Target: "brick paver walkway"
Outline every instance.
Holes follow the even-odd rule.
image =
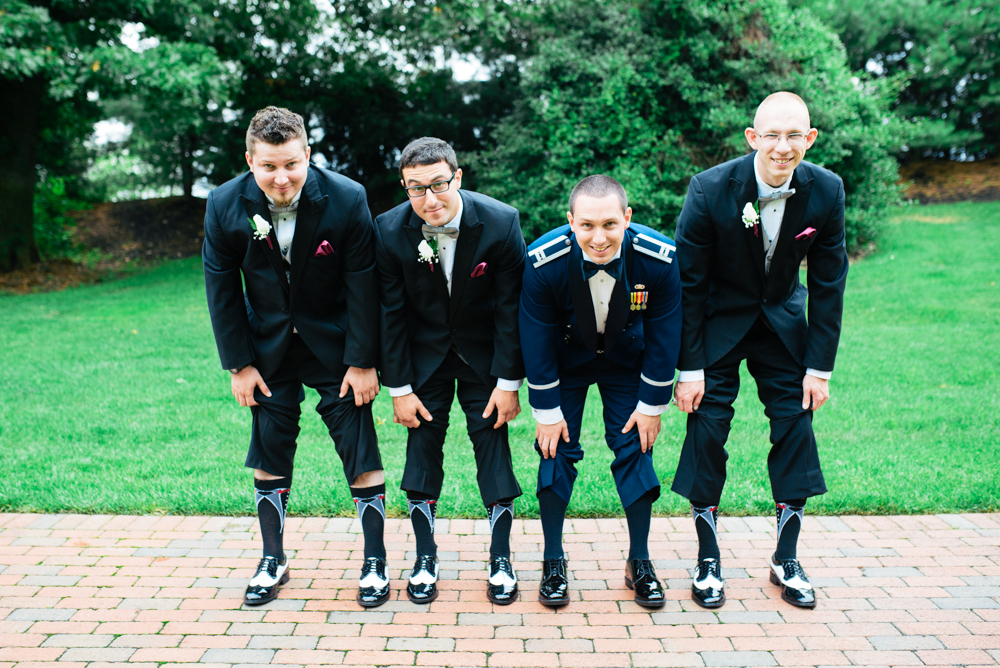
[[[362,546],[355,519],[288,519],[285,545],[292,550],[292,579],[278,600],[261,609],[241,608],[242,592],[259,556],[256,526],[251,518],[47,515],[0,514],[0,668],[56,665],[66,668],[125,662],[146,666],[200,662],[219,666],[347,664],[373,666],[660,666],[993,665],[1000,661],[1000,514],[897,517],[807,517],[799,557],[821,593],[817,610],[795,610],[780,600],[777,588],[768,583],[765,561],[774,544],[774,518],[721,518],[721,543],[730,599],[720,612],[703,611],[689,600],[687,572],[697,548],[689,518],[654,519],[650,547],[670,598],[662,611],[650,612],[635,605],[623,583],[623,548],[628,540],[623,519],[568,520],[566,542],[573,578],[573,603],[557,612],[536,603],[541,538],[539,521],[515,521],[513,544],[524,600],[504,608],[486,603],[484,556],[488,528],[485,521],[438,520],[438,537],[442,567],[441,596],[428,607],[407,602],[402,574],[413,558],[409,522],[389,519],[387,531],[394,600],[375,610],[363,611],[353,601]]]

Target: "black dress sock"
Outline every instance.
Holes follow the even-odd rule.
[[[543,559],[555,559],[564,557],[562,542],[563,525],[568,504],[561,499],[556,493],[549,488],[539,491],[537,497],[539,502],[544,541]]]
[[[717,529],[718,505],[713,505],[699,501],[691,500],[692,512],[699,543],[698,561],[708,558],[722,559],[718,543]]]
[[[650,490],[625,509],[625,513],[629,532],[629,551],[628,560],[639,559],[649,559],[648,538],[651,520],[651,510],[653,502],[657,495],[656,490]]]
[[[376,557],[382,559],[386,559],[386,551],[384,543],[385,508],[385,484],[363,488],[351,487],[350,490],[353,497],[362,526],[365,541],[364,554],[365,559]]]
[[[800,533],[806,499],[796,499],[776,502],[776,508],[777,530],[778,534],[776,551],[774,556],[778,561],[797,558],[797,541]]]
[[[284,561],[283,542],[283,530],[291,484],[291,476],[268,480],[254,480],[255,494],[255,499],[263,543],[263,555],[276,557],[280,561]]]
[[[513,498],[499,499],[496,503],[487,506],[487,517],[490,522],[492,540],[489,554],[503,557],[510,558],[510,535],[513,517]]]
[[[408,509],[416,540],[416,554],[437,557],[437,547],[434,537],[434,526],[436,515],[436,509],[437,499],[419,492],[407,491]]]

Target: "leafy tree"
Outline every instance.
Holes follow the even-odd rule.
[[[821,133],[808,158],[837,172],[844,179],[848,198],[848,242],[852,250],[872,241],[887,207],[897,200],[895,162],[890,154],[905,135],[904,128],[886,111],[897,91],[894,80],[854,79],[836,36],[805,9],[791,10],[783,0],[743,0],[720,5],[709,0],[552,0],[538,6],[534,21],[542,37],[538,53],[525,64],[516,108],[492,134],[496,144],[477,159],[483,189],[519,208],[529,239],[565,222],[568,195],[575,182],[591,173],[607,173],[621,180],[629,192],[635,220],[671,233],[685,196],[687,180],[695,173],[748,151],[742,135],[760,101],[771,91],[788,90],[799,93],[810,106],[813,124]]]

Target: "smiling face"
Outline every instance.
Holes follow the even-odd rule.
[[[567,213],[567,217],[578,244],[589,259],[598,264],[605,264],[613,258],[623,243],[625,232],[629,225],[631,214],[631,208],[622,209],[621,202],[615,193],[600,198],[584,195],[578,196],[574,203],[574,210]]]
[[[417,215],[429,225],[440,226],[452,221],[458,211],[461,199],[458,191],[461,186],[462,171],[459,169],[454,172],[455,176],[448,189],[443,192],[435,193],[428,188],[421,197],[409,198],[410,203]],[[451,179],[453,173],[447,162],[443,161],[428,165],[418,165],[401,169],[403,187],[426,186]]]
[[[758,151],[756,156],[764,182],[773,187],[779,187],[788,180],[816,139],[817,129],[811,128],[808,109],[799,96],[789,93],[777,93],[768,97],[758,108],[754,121],[754,127],[745,129],[745,136],[751,147]]]
[[[283,144],[275,145],[260,141],[255,142],[253,154],[245,153],[246,159],[257,184],[265,194],[272,198],[278,207],[289,206],[305,183],[307,177],[310,148],[304,145],[301,139],[295,138]]]

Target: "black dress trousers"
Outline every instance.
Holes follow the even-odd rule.
[[[778,336],[760,317],[739,343],[720,360],[705,370],[705,393],[698,410],[687,416],[687,431],[672,489],[685,498],[715,505],[719,503],[725,483],[728,454],[725,448],[734,412],[732,405],[737,397],[740,383],[739,366],[744,358],[758,388],[758,394],[770,423],[770,440],[772,444],[768,457],[768,469],[774,500],[806,498],[827,492],[821,469],[812,423],[812,410],[802,408],[802,382],[806,368],[796,362]]]

